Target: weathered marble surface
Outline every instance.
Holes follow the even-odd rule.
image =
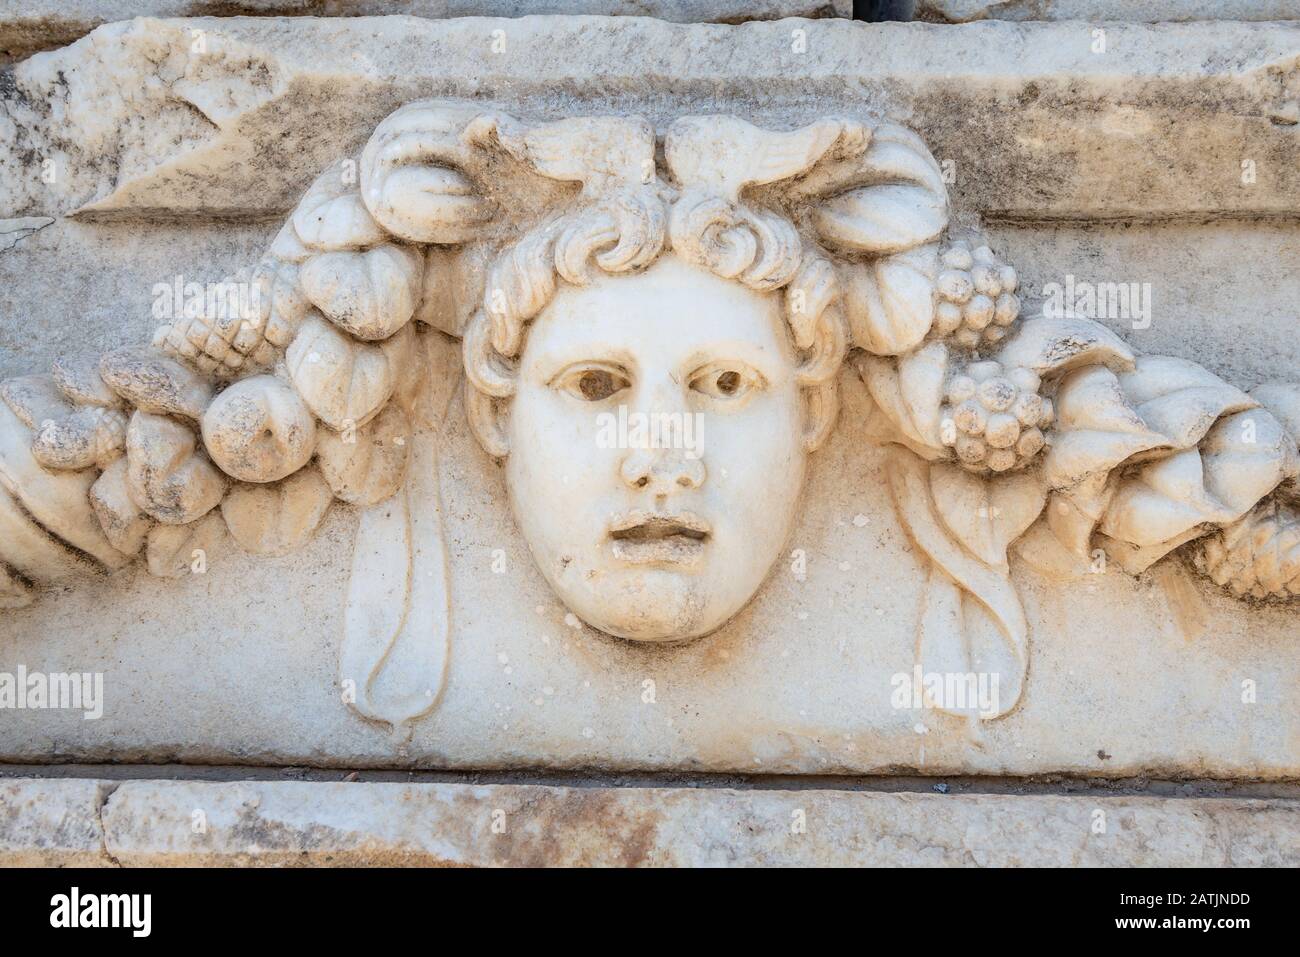
[[[1244,607],[1201,581],[1212,614],[1209,634],[1190,645],[1175,629],[1163,587],[1114,572],[1065,591],[1017,569],[1032,620],[1061,626],[1034,628],[1032,690],[1020,711],[992,725],[972,744],[961,721],[889,707],[890,676],[911,667],[921,580],[878,475],[878,455],[855,431],[863,387],[845,375],[846,410],[826,449],[814,456],[812,484],[792,546],[807,550],[810,572],[802,584],[781,564],[755,604],[723,631],[678,653],[640,649],[564,624],[565,613],[536,571],[506,509],[502,477],[470,437],[458,403],[452,411],[442,468],[457,603],[447,695],[437,714],[404,737],[356,719],[338,698],[336,668],[356,512],[336,504],[318,538],[302,552],[279,559],[252,558],[228,540],[211,552],[207,574],[171,583],[136,569],[107,582],[86,582],[0,620],[0,669],[104,671],[106,717],[90,722],[73,713],[9,711],[0,725],[0,751],[12,760],[89,759],[435,766],[689,768],[777,771],[1072,772],[1107,775],[1295,777],[1300,749],[1300,721],[1287,690],[1300,681],[1300,651],[1288,610]],[[1145,331],[1116,320],[1111,327],[1145,350],[1184,356],[1239,384],[1292,375],[1300,362],[1294,337],[1277,338],[1300,291],[1300,244],[1289,226],[1168,225],[1152,228],[1015,227],[995,231],[991,239],[1022,267],[1030,305],[1059,274],[1153,281],[1154,321]],[[80,343],[102,348],[149,337],[149,286],[173,273],[217,276],[254,257],[276,227],[158,225],[122,244],[122,224],[64,221],[29,237],[2,256],[4,375],[25,371]],[[1244,677],[1260,686],[1256,705],[1239,702]],[[656,681],[656,705],[641,702],[646,678]],[[506,552],[506,573],[490,573],[497,548]],[[51,331],[50,339],[25,333],[34,325]]]
[[[503,785],[260,782],[212,783],[140,780],[124,782],[19,780],[0,785],[0,865],[207,866],[1026,866],[1295,866],[1300,863],[1300,812],[1287,800],[1032,796],[669,788],[579,788]]]
[[[1284,23],[1113,24],[1107,27],[1105,53],[1095,53],[1090,23],[866,24],[836,20],[689,26],[639,18],[465,20],[385,19],[142,20],[105,26],[77,43],[19,64],[0,108],[0,213],[13,215],[184,213],[247,217],[284,213],[321,168],[360,147],[380,119],[401,103],[434,95],[490,97],[520,115],[565,116],[581,101],[662,121],[681,114],[735,112],[774,126],[798,126],[799,116],[887,114],[921,133],[941,163],[951,163],[953,206],[995,217],[1046,219],[1290,216],[1300,204],[1300,170],[1294,160],[1300,108],[1300,25]],[[645,81],[646,76],[672,76],[670,98]],[[1242,161],[1255,162],[1255,182],[1242,183]],[[54,183],[42,181],[45,159],[55,163]]]
[[[0,4],[0,63],[73,42],[100,25],[139,16],[170,17],[223,15],[342,17],[408,15],[435,19],[472,16],[582,15],[647,16],[669,21],[735,23],[751,20],[771,20],[789,17],[852,16],[852,0],[233,0],[217,7],[199,0],[4,0]]]
[[[846,374],[842,423],[814,461],[805,507],[791,544],[809,556],[804,581],[780,562],[756,602],[719,633],[685,648],[640,648],[575,625],[538,575],[507,510],[502,475],[470,437],[459,400],[451,407],[440,463],[455,599],[448,691],[434,716],[397,735],[353,716],[338,697],[336,664],[356,512],[336,504],[318,538],[301,552],[273,560],[246,556],[228,541],[212,549],[207,573],[162,583],[137,570],[68,590],[0,620],[0,670],[104,672],[107,698],[103,720],[49,711],[6,711],[0,753],[11,760],[166,760],[367,766],[612,768],[880,772],[1296,777],[1300,721],[1288,692],[1300,678],[1293,612],[1238,604],[1203,584],[1211,628],[1191,643],[1176,630],[1164,585],[1111,572],[1066,590],[1016,568],[1033,627],[1033,684],[1013,716],[976,730],[957,719],[890,706],[891,676],[911,671],[923,571],[884,492],[880,456],[862,432],[863,387]],[[276,228],[260,217],[282,210],[326,160],[355,147],[395,102],[431,92],[508,93],[542,114],[572,112],[575,101],[662,115],[724,107],[771,119],[843,106],[899,111],[959,159],[952,191],[957,209],[1015,218],[1295,215],[1294,27],[1118,27],[1103,65],[1079,25],[954,27],[985,46],[958,59],[948,29],[814,24],[684,28],[645,21],[528,21],[521,50],[482,73],[492,29],[520,30],[512,21],[297,21],[287,24],[249,20],[196,26],[211,31],[208,59],[189,59],[190,24],[154,22],[112,28],[19,70],[32,99],[8,98],[9,115],[67,151],[106,150],[104,165],[21,192],[20,209],[54,214],[91,201],[94,211],[46,225],[23,219],[0,263],[0,372],[23,373],[74,347],[103,349],[148,340],[150,288],[175,274],[214,279],[253,259]],[[1197,361],[1245,388],[1300,368],[1291,328],[1300,258],[1293,227],[1287,222],[1143,227],[1005,226],[992,237],[1022,273],[1029,314],[1045,283],[1064,277],[1153,282],[1156,308],[1150,328],[1111,325],[1137,346]],[[658,69],[680,70],[679,99],[647,94],[623,51],[635,43]],[[1259,181],[1248,191],[1239,183],[1243,131],[1260,137]],[[593,63],[591,75],[556,89],[567,44]],[[74,112],[50,127],[41,110],[68,106],[52,78],[67,66]],[[808,29],[808,54],[772,65],[796,29]],[[186,153],[156,152],[155,145],[188,128],[196,146]],[[102,107],[141,117],[125,134],[93,111]],[[1027,109],[1020,97],[1056,85],[1053,103]],[[752,62],[762,82],[715,81]],[[1008,148],[990,148],[989,129],[1004,129]],[[156,75],[146,65],[160,50],[172,57]],[[1258,701],[1242,702],[1243,680],[1258,684]],[[150,85],[185,74],[164,97]],[[251,220],[237,225],[210,218],[218,212]],[[265,149],[289,129],[284,153]],[[1097,149],[1119,137],[1132,151]],[[320,72],[334,49],[338,73]],[[845,74],[847,57],[870,73]]]
[[[960,23],[986,19],[1014,21],[1059,21],[1063,20],[1165,22],[1204,20],[1268,21],[1300,19],[1300,5],[1294,0],[1002,0],[918,0],[915,6],[915,17],[939,22]]]

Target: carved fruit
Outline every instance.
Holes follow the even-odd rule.
[[[204,288],[205,298],[200,304],[181,296],[182,313],[156,331],[152,344],[163,353],[188,364],[202,373],[220,378],[232,378],[241,372],[270,366],[292,339],[308,308],[307,300],[299,287],[297,266],[267,258],[256,267],[241,270],[220,283]]]
[[[1300,595],[1300,511],[1277,500],[1267,500],[1244,517],[1203,540],[1193,557],[1196,567],[1219,585],[1227,588],[1237,597],[1248,595],[1257,598],[1294,598]]]
[[[261,375],[239,381],[218,395],[205,413],[202,422],[202,435],[210,457],[225,473],[243,481],[259,483],[276,481],[298,470],[311,458],[316,444],[316,422],[304,401],[289,385],[273,376]]]
[[[1005,370],[995,361],[975,362],[947,382],[946,403],[940,413],[940,437],[944,444],[952,447],[959,464],[972,472],[1003,472],[1027,465],[1045,445],[1044,430],[1051,425],[1054,413],[1051,401],[1038,394],[1040,378],[1030,370],[1019,368]]]
[[[1013,267],[998,260],[987,245],[979,245],[973,251],[966,240],[956,240],[942,251],[940,269],[937,285],[938,298],[933,329],[937,337],[949,339],[957,346],[972,350],[994,345],[1004,339],[1019,316],[1020,302],[1015,293],[1019,280]]]

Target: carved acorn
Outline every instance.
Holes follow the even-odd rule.
[[[36,432],[32,447],[33,456],[46,468],[65,470],[76,470],[94,466],[103,469],[120,457],[124,450],[128,417],[120,410],[97,407],[84,407],[61,419],[44,421]]]

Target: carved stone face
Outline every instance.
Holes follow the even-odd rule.
[[[721,626],[752,598],[785,545],[805,475],[802,401],[795,375],[797,360],[780,310],[780,293],[759,293],[666,255],[643,274],[616,278],[596,271],[587,287],[563,286],[531,325],[520,363],[517,392],[510,407],[507,477],[514,512],[540,570],[570,609],[592,626],[618,636],[647,642],[699,637]]]

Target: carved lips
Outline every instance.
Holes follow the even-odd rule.
[[[631,564],[665,564],[677,566],[695,565],[702,559],[705,546],[712,532],[709,524],[691,512],[661,513],[633,510],[615,516],[610,525],[609,537],[613,542],[613,554],[617,560]]]

